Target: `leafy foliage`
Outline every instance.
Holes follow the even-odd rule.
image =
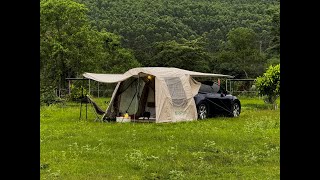
[[[237,78],[255,78],[263,74],[266,66],[280,63],[280,4],[278,0],[259,1],[255,0],[244,0],[232,1],[218,0],[214,1],[204,0],[198,1],[184,0],[180,1],[162,0],[113,1],[109,0],[40,0],[40,92],[51,91],[55,88],[66,88],[66,77],[79,77],[84,72],[111,73],[122,73],[133,67],[144,66],[171,66],[191,70],[227,74],[233,75]]]
[[[269,48],[266,50],[272,55],[279,55],[280,53],[280,14],[279,9],[275,9],[272,16],[271,34],[271,39]]]
[[[232,29],[240,27],[251,29],[256,35],[257,41],[261,42],[261,49],[263,53],[268,48],[273,36],[273,28],[277,26],[277,22],[273,20],[274,14],[279,11],[279,0],[273,0],[264,1],[254,0],[239,0],[235,1],[215,0],[216,1],[206,0],[197,1],[187,0],[176,1],[170,0],[141,0],[131,1],[125,0],[121,1],[105,0],[75,0],[77,1],[86,4],[89,10],[88,15],[93,26],[100,30],[104,29],[110,32],[123,36],[123,45],[128,48],[132,49],[135,55],[143,66],[149,66],[148,62],[156,50],[153,48],[155,44],[160,42],[175,41],[182,44],[184,40],[191,41],[196,39],[203,38],[205,51],[210,54],[214,54],[222,50],[227,40],[227,35]],[[212,72],[217,70],[210,69]]]
[[[272,103],[274,103],[278,96],[280,96],[280,64],[273,66],[271,65],[264,74],[256,79],[256,86],[258,90],[260,95],[266,95],[268,99],[267,98],[267,102]]]
[[[227,35],[227,42],[224,49],[215,55],[214,63],[213,68],[218,69],[221,73],[232,74],[238,78],[244,78],[255,77],[263,72],[265,61],[265,56],[263,53],[259,52],[256,33],[252,29],[240,27],[231,30]]]
[[[240,52],[249,49],[255,49],[256,45],[256,41],[257,41],[255,32],[252,29],[241,27],[230,30],[229,33],[227,35],[228,42],[231,44],[231,48],[235,50],[233,51]]]
[[[203,51],[203,49],[195,44],[190,43],[187,42],[183,44],[178,43],[175,41],[171,41],[167,42],[161,42],[156,44],[155,49],[156,49],[155,54],[152,59],[150,63],[154,66],[165,67],[175,67],[190,70],[194,70],[198,71],[207,72],[209,71],[209,68],[207,59],[209,58],[207,54]]]
[[[74,101],[78,100],[84,96],[88,94],[88,93],[87,89],[82,86],[78,87],[78,86],[71,85],[71,89],[70,100]]]
[[[48,105],[52,104],[60,100],[55,94],[54,91],[43,91],[45,92],[41,93],[40,100],[40,104],[42,103],[46,103],[44,104]]]
[[[40,84],[41,92],[46,91],[47,87],[59,87],[64,88],[66,84],[65,78],[70,77],[78,77],[85,72],[100,72],[125,71],[133,67],[136,67],[140,65],[133,55],[131,51],[122,48],[120,44],[121,40],[119,36],[109,32],[104,31],[98,31],[91,27],[87,16],[88,10],[83,4],[80,4],[71,0],[41,0],[40,5],[40,81],[42,81]],[[117,64],[121,63],[126,65],[121,67]]]

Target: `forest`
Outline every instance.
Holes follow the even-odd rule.
[[[270,65],[280,64],[280,0],[183,0],[179,1],[169,0],[73,0],[40,0],[40,92],[44,95],[58,87],[67,87],[67,82],[65,78],[81,77],[83,72],[108,73],[122,73],[134,67],[145,66],[175,67],[195,71],[226,74],[235,76],[237,78],[255,78],[263,74]]]

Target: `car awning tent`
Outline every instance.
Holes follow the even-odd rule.
[[[183,69],[167,67],[141,67],[131,69],[123,74],[109,74],[83,73],[83,77],[103,83],[117,83],[104,117],[113,118],[122,115],[126,112],[138,118],[145,112],[149,112],[151,117],[151,118],[155,118],[155,123],[168,122],[189,121],[197,119],[197,111],[195,102],[193,97],[198,93],[201,83],[193,79],[193,77],[208,77],[229,78],[233,78],[232,76],[220,74],[205,73],[185,70]]]

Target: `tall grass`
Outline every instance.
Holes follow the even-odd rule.
[[[261,99],[253,98],[241,99],[242,105],[242,112],[239,118],[217,117],[200,121],[158,124],[152,123],[106,123],[94,122],[95,116],[92,109],[88,108],[88,119],[85,121],[85,105],[83,106],[82,119],[79,121],[79,112],[80,104],[74,103],[69,103],[62,105],[42,106],[40,110],[40,171],[41,179],[279,179],[280,169],[279,165],[280,149],[280,110],[271,110]],[[101,107],[106,108],[105,99],[101,98],[96,100]]]

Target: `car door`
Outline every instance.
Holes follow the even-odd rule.
[[[230,97],[226,95],[223,91],[220,91],[216,94],[219,94],[219,101],[220,109],[219,109],[221,113],[226,113],[230,112],[231,108],[231,101]]]
[[[224,104],[222,100],[221,102],[221,98],[223,98],[219,92],[218,94],[220,87],[216,84],[212,84],[214,85],[210,86],[211,90],[210,91],[207,95],[207,100],[209,101],[211,108],[209,109],[212,109],[214,114],[218,113],[222,113],[220,112],[224,111]]]
[[[212,93],[208,93],[207,96],[207,101],[208,101],[210,105],[210,109],[213,114],[222,113],[220,112],[224,109],[221,108],[222,102],[220,100],[220,94],[214,92]]]

